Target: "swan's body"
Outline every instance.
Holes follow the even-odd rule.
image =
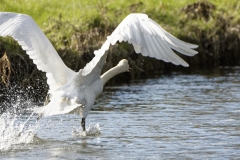
[[[197,45],[187,43],[177,39],[163,29],[155,22],[149,18],[144,14],[131,14],[127,16],[107,39],[100,49],[94,52],[95,56],[92,61],[88,63],[85,67],[78,72],[74,72],[65,65],[50,42],[31,17],[27,15],[5,12],[0,12],[0,36],[4,37],[9,36],[13,37],[23,48],[37,66],[38,69],[45,72],[48,78],[47,82],[49,86],[49,98],[51,101],[45,106],[41,107],[38,111],[45,116],[50,116],[50,115],[74,112],[80,114],[82,118],[82,122],[83,130],[85,130],[85,119],[94,103],[96,97],[102,92],[104,84],[112,77],[118,74],[129,70],[129,66],[127,60],[120,61],[118,65],[111,69],[101,76],[101,71],[107,56],[106,52],[109,48],[110,44],[114,45],[117,41],[121,42],[126,41],[133,44],[136,53],[141,53],[142,55],[151,57],[178,65],[188,66],[188,64],[173,52],[172,49],[188,56],[192,56],[198,53],[190,48],[196,48]]]

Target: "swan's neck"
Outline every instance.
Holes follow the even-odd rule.
[[[112,68],[106,72],[101,76],[101,79],[103,83],[104,86],[106,82],[116,75],[121,73],[124,72],[129,71],[129,66],[127,60],[123,59],[125,60],[121,60],[118,65]]]

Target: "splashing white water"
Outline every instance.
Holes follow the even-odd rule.
[[[0,150],[4,150],[15,149],[16,145],[19,144],[27,144],[32,142],[35,134],[37,125],[31,126],[33,125],[26,125],[30,120],[33,116],[33,114],[29,115],[29,117],[24,119],[21,116],[21,115],[12,114],[8,112],[4,113],[0,116]]]
[[[90,122],[89,127],[88,125],[85,132],[81,130],[83,129],[82,128],[78,128],[78,129],[74,127],[73,126],[72,134],[75,136],[82,136],[80,137],[89,136],[97,136],[101,134],[100,129],[100,127],[98,123],[95,124],[91,123]]]

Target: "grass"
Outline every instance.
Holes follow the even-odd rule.
[[[127,15],[133,12],[139,12],[146,13],[153,19],[174,35],[178,37],[183,32],[184,26],[179,27],[179,21],[184,18],[185,15],[182,13],[181,9],[187,5],[196,2],[196,0],[182,0],[178,1],[174,0],[151,0],[147,1],[131,0],[133,1],[125,0],[87,0],[83,1],[75,0],[64,0],[60,1],[56,0],[30,0],[2,0],[0,3],[0,10],[3,11],[23,13],[27,14],[33,17],[40,27],[44,30],[49,27],[49,23],[50,19],[57,19],[61,17],[62,22],[69,22],[82,31],[88,30],[93,26],[99,23],[109,23],[113,26],[117,26]],[[219,14],[231,15],[232,16],[236,24],[239,20],[240,12],[240,4],[238,0],[227,1],[225,0],[209,0],[209,2],[213,3],[218,9]],[[202,29],[204,29],[209,26],[212,27],[210,22],[206,23],[198,19],[195,23]],[[64,33],[68,38],[74,33],[70,30],[68,33]]]
[[[179,9],[188,4],[194,2],[194,0],[187,0],[179,1],[169,0],[171,1],[165,0],[161,1],[157,0],[151,0],[144,2],[137,0],[118,0],[114,1],[110,0],[87,0],[83,1],[75,0],[64,0],[60,1],[56,0],[39,0],[2,0],[0,3],[0,10],[2,11],[24,13],[29,15],[33,17],[33,18],[43,30],[49,22],[49,18],[57,18],[61,17],[63,21],[68,21],[79,26],[82,30],[87,30],[90,28],[88,26],[96,19],[103,16],[115,25],[119,24],[127,15],[133,12],[140,12],[148,14],[159,23],[162,24],[175,25],[173,24],[177,22],[178,16],[174,15],[179,11]]]
[[[37,23],[41,26],[47,21],[49,17],[57,17],[62,14],[64,20],[74,21],[82,19],[84,23],[84,21],[99,14],[103,14],[101,12],[106,9],[108,13],[106,14],[113,19],[119,21],[128,14],[132,12],[140,12],[149,13],[160,16],[162,15],[172,15],[175,19],[170,19],[167,21],[173,21],[178,19],[178,10],[189,4],[196,2],[196,0],[182,0],[178,1],[174,0],[151,0],[143,2],[138,0],[131,0],[133,1],[125,0],[114,0],[116,1],[108,0],[87,0],[83,1],[75,0],[61,0],[63,1],[54,0],[48,1],[50,0],[2,0],[0,8],[1,11],[6,11],[23,13],[31,15],[35,19]],[[229,14],[236,16],[240,14],[239,8],[239,4],[238,0],[226,1],[228,0],[210,0],[208,1],[219,7],[219,9],[228,11],[228,15]],[[116,13],[120,13],[122,16],[116,18]],[[138,3],[142,3],[142,7],[137,7]]]

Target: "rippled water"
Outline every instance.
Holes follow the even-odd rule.
[[[134,82],[129,85],[106,87],[104,92],[98,100],[93,110],[87,119],[88,136],[84,137],[80,135],[81,131],[79,115],[60,115],[36,120],[36,115],[30,111],[26,111],[19,115],[5,113],[0,116],[0,133],[1,138],[0,143],[0,158],[5,159],[9,158],[20,159],[54,159],[172,159],[238,159],[240,156],[240,68],[223,68],[206,73],[190,74],[173,74]]]

